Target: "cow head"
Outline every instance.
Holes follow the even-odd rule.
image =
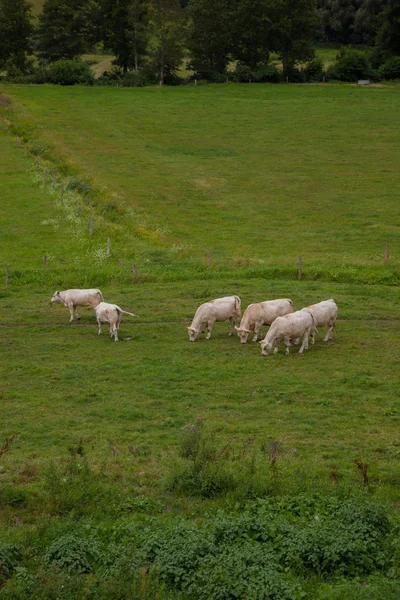
[[[188,327],[189,340],[193,343],[196,339],[200,331],[196,329],[193,327]]]
[[[270,342],[266,342],[265,339],[260,342],[261,350],[261,354],[264,356],[270,354],[272,347],[273,344]]]
[[[61,300],[60,292],[58,291],[56,291],[53,295],[51,299],[51,303],[62,303],[62,298]]]
[[[242,344],[246,344],[247,342],[248,336],[251,330],[241,327],[234,326],[237,332],[239,337]]]

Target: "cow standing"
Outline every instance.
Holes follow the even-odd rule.
[[[70,323],[74,318],[74,313],[77,320],[81,319],[76,310],[77,305],[85,307],[88,306],[95,308],[99,303],[103,301],[103,297],[102,292],[98,289],[70,289],[63,291],[56,291],[51,298],[51,302],[64,304],[70,310]]]
[[[317,333],[317,327],[327,326],[326,334],[323,341],[326,342],[332,339],[333,328],[334,328],[338,312],[338,308],[336,303],[332,298],[309,306],[304,309],[312,313],[315,323],[315,325],[310,333],[311,343],[314,344],[315,340],[315,333]]]
[[[293,302],[289,299],[278,299],[251,304],[247,307],[240,322],[240,326],[236,328],[242,344],[247,343],[249,333],[254,330],[255,334],[253,338],[253,342],[256,342],[259,334],[263,325],[271,325],[276,318],[293,312]]]
[[[298,353],[303,353],[303,349],[308,349],[308,337],[312,328],[315,326],[314,318],[311,312],[306,309],[305,309],[277,318],[272,324],[264,339],[260,343],[263,356],[270,354],[273,347],[276,353],[278,350],[278,344],[283,341],[285,345],[285,354],[289,354],[289,349],[293,344],[293,340],[303,337],[302,344]]]
[[[235,295],[212,300],[199,306],[192,321],[191,326],[188,328],[189,340],[194,342],[203,327],[208,327],[207,339],[211,338],[212,327],[216,321],[224,321],[229,320],[230,324],[230,328],[229,337],[233,334],[236,321],[239,321],[241,317],[241,301],[239,297]]]
[[[102,323],[109,323],[109,328],[110,338],[114,337],[116,343],[118,340],[118,332],[122,316],[122,314],[126,314],[134,317],[138,317],[138,315],[128,312],[122,309],[117,305],[104,302],[100,302],[95,308],[96,316],[99,328],[98,335],[99,335],[103,332],[101,327]]]

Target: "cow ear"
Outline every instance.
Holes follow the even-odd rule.
[[[239,331],[239,328],[235,325],[234,329],[235,327],[235,330]]]

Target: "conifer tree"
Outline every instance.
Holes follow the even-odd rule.
[[[46,60],[53,61],[61,59],[73,59],[86,52],[90,45],[94,40],[94,26],[95,22],[94,15],[97,9],[97,4],[95,0],[46,0],[39,18],[38,40],[38,48],[40,56]]]
[[[32,17],[30,6],[25,0],[0,0],[0,66],[1,70],[5,70],[10,74],[11,72],[22,73],[26,71],[28,64],[27,58],[31,51],[31,37],[33,32]]]
[[[102,38],[106,47],[110,49],[116,56],[115,64],[119,65],[126,72],[133,67],[136,71],[142,66],[143,60],[147,53],[149,33],[149,4],[147,0],[103,0],[102,18],[103,22],[103,34]]]

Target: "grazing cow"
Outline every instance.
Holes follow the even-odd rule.
[[[307,310],[313,314],[315,324],[310,333],[311,343],[314,344],[315,340],[315,333],[317,333],[317,327],[327,326],[326,334],[323,340],[325,342],[332,339],[332,334],[338,312],[338,308],[336,303],[333,299],[329,299],[306,307],[302,310]]]
[[[114,337],[115,342],[118,342],[118,331],[122,316],[122,314],[126,314],[134,317],[138,317],[138,315],[128,312],[122,309],[117,305],[104,302],[100,302],[95,308],[97,321],[99,326],[98,335],[102,333],[101,323],[108,323],[109,327],[110,337]]]
[[[289,299],[278,299],[251,304],[247,307],[244,313],[239,327],[235,327],[240,338],[241,343],[246,344],[250,331],[254,330],[255,334],[252,341],[256,343],[263,324],[270,325],[278,316],[282,316],[293,312],[293,302]]]
[[[76,310],[76,306],[90,306],[94,308],[101,302],[103,301],[103,295],[99,289],[71,289],[63,291],[56,291],[51,298],[51,303],[60,303],[69,308],[70,314],[70,321],[73,321],[74,313],[77,319],[81,319]]]
[[[314,326],[314,318],[311,312],[306,309],[301,310],[277,318],[271,325],[264,339],[260,342],[262,354],[264,356],[269,354],[275,345],[274,352],[278,352],[278,344],[283,341],[285,345],[285,354],[289,354],[289,349],[295,339],[303,336],[302,344],[298,353],[303,353],[303,349],[308,349],[308,336],[311,330]]]
[[[216,321],[224,321],[229,320],[230,324],[230,329],[229,336],[233,334],[235,323],[240,320],[241,314],[241,301],[239,297],[235,295],[212,300],[199,306],[196,312],[190,327],[188,327],[189,340],[193,342],[195,341],[202,328],[207,326],[208,330],[206,339],[210,338],[213,325]]]

